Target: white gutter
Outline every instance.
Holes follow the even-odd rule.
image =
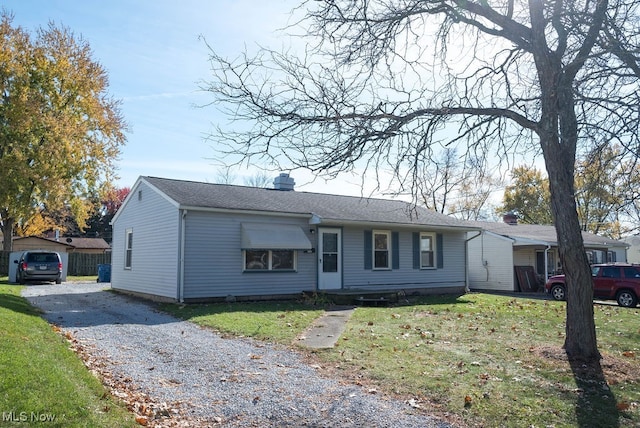
[[[472,237],[465,240],[465,292],[469,292],[470,291],[469,282],[469,272],[468,245],[469,241],[470,241],[482,235],[484,231],[480,230],[477,230],[478,234]]]
[[[551,242],[538,240],[528,238],[516,237],[508,237],[514,241],[514,246],[525,245],[530,245],[551,246],[552,244]]]
[[[277,217],[300,218],[311,218],[313,214],[303,212],[297,213],[277,211],[272,211],[251,209],[231,208],[203,207],[186,205],[182,205],[178,208],[185,210],[189,210],[201,212],[209,212],[231,214],[242,214],[259,215],[263,216],[265,215]]]
[[[440,231],[447,232],[467,232],[480,231],[481,229],[477,227],[461,226],[438,224],[393,222],[375,221],[349,220],[330,219],[320,218],[317,214],[313,214],[308,224],[322,224],[323,226],[332,227],[349,226],[393,229],[396,228],[414,228],[428,229],[436,232]]]
[[[551,248],[551,245],[549,244],[548,243],[546,249],[545,247],[544,255],[545,259],[544,260],[544,282],[546,283],[549,277],[548,262],[548,253]]]

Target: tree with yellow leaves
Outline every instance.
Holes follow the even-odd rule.
[[[65,27],[58,27],[51,23],[45,28],[40,28],[32,35],[22,28],[12,26],[13,16],[5,11],[0,17],[0,87],[2,99],[0,103],[0,213],[5,252],[11,249],[11,238],[17,225],[23,226],[38,213],[66,208],[71,211],[81,226],[91,211],[88,206],[90,197],[113,178],[114,164],[126,139],[124,132],[126,125],[120,111],[120,102],[108,96],[108,78],[105,69],[94,59],[88,43]]]
[[[553,224],[553,217],[551,209],[549,186],[548,178],[541,171],[534,167],[522,165],[511,170],[512,184],[506,187],[503,197],[503,205],[497,208],[497,214],[502,214],[512,211],[518,216],[518,221],[527,224],[539,224],[546,225]]]

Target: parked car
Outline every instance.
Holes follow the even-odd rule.
[[[635,307],[638,302],[638,296],[640,296],[640,266],[628,264],[610,263],[606,264],[596,264],[592,265],[592,273],[594,294],[594,298],[605,300],[616,300],[619,305],[625,307]],[[557,275],[549,278],[545,285],[545,292],[550,293],[555,300],[565,300],[567,291],[564,275]]]
[[[62,268],[62,264],[60,256],[57,252],[40,250],[31,250],[22,253],[19,260],[13,260],[17,265],[16,279],[19,284],[24,284],[30,281],[53,281],[57,284],[61,284]]]

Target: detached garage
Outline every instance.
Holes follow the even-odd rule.
[[[471,223],[483,230],[481,235],[470,234],[469,255],[470,289],[475,290],[523,291],[538,291],[549,276],[563,272],[558,253],[558,247],[556,231],[553,225],[518,224],[514,216],[507,215],[504,222],[475,222]],[[617,262],[626,262],[627,243],[600,236],[587,232],[582,232],[585,249],[590,263]]]

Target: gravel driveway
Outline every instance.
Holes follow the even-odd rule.
[[[419,414],[407,403],[372,394],[361,387],[322,377],[316,369],[304,363],[301,356],[292,351],[252,340],[223,338],[215,333],[158,311],[152,303],[104,291],[108,285],[91,283],[68,283],[60,285],[38,285],[25,287],[23,294],[32,304],[42,309],[47,320],[61,327],[67,336],[75,339],[76,345],[102,374],[110,373],[111,385],[125,385],[164,408],[163,426],[302,427],[451,427],[447,423]],[[160,421],[149,420],[149,426]]]

